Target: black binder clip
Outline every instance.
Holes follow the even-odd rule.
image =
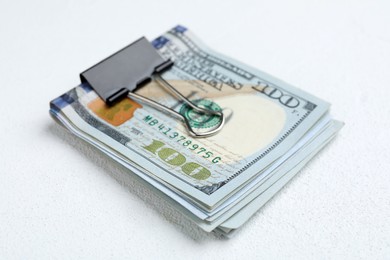
[[[114,104],[127,96],[137,99],[161,111],[169,114],[183,121],[190,135],[194,137],[207,137],[215,134],[222,129],[225,121],[224,114],[220,111],[216,111],[200,107],[190,101],[165,80],[161,77],[160,73],[172,67],[173,63],[170,59],[166,60],[161,56],[145,37],[143,37],[98,63],[80,74],[80,78],[82,83],[90,85],[105,102],[109,106]],[[200,114],[215,115],[221,118],[219,125],[209,131],[198,133],[193,130],[188,120],[181,114],[161,104],[146,97],[134,93],[136,89],[152,79],[155,80],[173,95],[183,101],[193,109]]]

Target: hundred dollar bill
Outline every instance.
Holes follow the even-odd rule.
[[[225,202],[228,206],[218,211],[204,220],[200,220],[189,216],[196,224],[206,231],[210,232],[219,226],[229,225],[233,221],[241,223],[239,226],[244,222],[267,201],[290,179],[309,161],[306,157],[310,158],[322,148],[339,130],[343,125],[339,122],[332,120],[328,115],[322,119],[296,144],[285,154],[267,168],[262,174],[267,174],[267,178],[262,178],[261,181],[255,180],[251,182],[248,189],[243,189],[238,192],[239,198],[231,199]],[[246,207],[251,210],[242,210]]]
[[[61,120],[61,123],[68,127],[71,131],[82,139],[92,144],[137,175],[162,192],[166,195],[160,193],[172,206],[192,220],[205,231],[209,232],[218,227],[219,233],[226,235],[234,234],[233,230],[238,228],[231,228],[231,222],[240,223],[239,226],[244,222],[285,184],[315,153],[308,154],[307,149],[316,149],[316,151],[323,147],[328,141],[338,130],[341,125],[328,117],[322,119],[296,144],[284,155],[267,168],[266,172],[272,172],[271,176],[260,183],[255,185],[254,189],[249,190],[250,194],[243,199],[231,201],[225,201],[229,206],[222,210],[216,210],[216,214],[209,216],[205,216],[194,208],[189,208],[188,205],[183,205],[183,198],[175,196],[175,194],[164,188],[144,174],[146,172],[141,172],[130,164],[123,160],[116,154],[108,151],[99,144],[99,140],[94,140],[90,136],[86,136],[81,130],[77,130],[69,121],[64,120],[62,116],[58,114],[55,118]],[[73,90],[66,95],[73,96]],[[178,202],[184,206],[183,208],[173,201]],[[229,233],[224,231],[229,228]],[[299,162],[299,166],[293,166]],[[189,209],[190,212],[184,209],[185,208]],[[300,162],[304,159],[304,163]]]
[[[271,177],[269,178],[255,189],[247,196],[241,200],[229,211],[228,211],[219,219],[207,225],[206,229],[211,227],[213,228],[217,227],[224,228],[237,229],[244,223],[259,209],[279,190],[322,148],[333,138],[343,125],[343,124],[334,120],[324,120],[325,125],[319,127],[313,137],[310,137],[311,134],[306,135],[304,141],[294,147],[293,151],[283,163],[273,167]],[[205,224],[201,223],[200,226]]]
[[[210,50],[185,28],[178,26],[155,40],[153,44],[164,57],[171,58],[175,63],[174,67],[161,75],[182,93],[199,105],[218,111],[223,111],[227,118],[224,129],[218,134],[210,138],[195,139],[189,136],[180,122],[163,113],[140,102],[127,98],[112,107],[107,107],[92,89],[85,85],[80,86],[71,92],[52,102],[52,110],[55,115],[60,113],[76,127],[146,172],[153,178],[201,209],[206,213],[212,211],[249,184],[253,180],[263,173],[265,168],[289,150],[328,110],[329,104],[311,95],[257,70]],[[138,90],[138,94],[144,95],[178,111],[190,121],[191,126],[199,131],[212,128],[219,123],[220,118],[216,116],[199,115],[164,91],[157,83],[153,82]]]
[[[236,230],[239,228],[269,200],[292,178],[296,175],[298,171],[302,169],[308,161],[312,159],[335,135],[339,131],[343,125],[343,123],[331,119],[327,128],[323,131],[312,141],[299,150],[296,156],[293,160],[290,160],[274,173],[281,177],[271,185],[270,185],[258,196],[243,207],[232,216],[217,227],[214,231],[217,233],[230,237],[235,234]]]

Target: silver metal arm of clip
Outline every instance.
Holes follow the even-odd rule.
[[[108,106],[114,105],[117,102],[127,96],[138,99],[161,111],[173,116],[183,121],[190,135],[194,137],[206,137],[214,135],[221,130],[225,122],[224,114],[220,111],[215,111],[197,106],[185,97],[177,90],[161,77],[159,74],[173,66],[173,61],[169,59],[164,59],[149,41],[144,36],[138,40],[134,42],[103,60],[80,74],[81,82],[92,87]],[[146,97],[139,95],[133,92],[150,78],[154,78],[160,85],[166,89],[176,97],[182,100],[196,112],[209,115],[219,116],[221,120],[218,126],[206,132],[197,133],[191,126],[189,121],[181,114]]]
[[[216,111],[203,108],[198,106],[189,100],[179,92],[171,85],[164,79],[158,74],[154,74],[154,79],[162,85],[166,89],[171,93],[178,98],[182,100],[188,105],[196,111],[202,114],[215,115],[221,118],[219,125],[212,129],[206,132],[198,133],[194,131],[189,122],[183,115],[157,102],[145,97],[129,91],[128,95],[129,97],[138,99],[161,111],[170,115],[174,116],[184,122],[185,125],[189,133],[192,137],[208,137],[213,135],[217,133],[222,129],[225,122],[225,117],[221,111]]]

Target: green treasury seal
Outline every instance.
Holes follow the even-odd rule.
[[[210,128],[215,126],[219,124],[221,119],[218,115],[213,115],[203,114],[193,110],[190,106],[189,106],[185,104],[180,108],[180,114],[182,114],[189,122],[191,126],[191,127],[198,128]],[[192,101],[192,102],[200,107],[208,109],[215,111],[222,111],[222,110],[219,105],[209,100],[199,99]]]

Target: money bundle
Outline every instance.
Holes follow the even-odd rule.
[[[178,26],[151,42],[164,58],[173,60],[175,65],[160,76],[198,106],[223,113],[225,122],[223,129],[218,134],[205,138],[193,138],[181,122],[167,114],[136,99],[126,98],[112,106],[107,106],[91,87],[85,82],[50,102],[50,112],[54,119],[80,138],[91,144],[128,169],[128,173],[139,176],[176,208],[205,231],[231,236],[240,227],[295,175],[311,158],[335,136],[343,124],[330,118],[328,103],[269,75],[211,50],[202,43],[186,28]],[[137,94],[146,96],[180,113],[189,123],[192,128],[201,133],[217,127],[222,119],[216,115],[199,113],[186,104],[176,99],[160,86],[158,82],[153,81],[137,90]]]

